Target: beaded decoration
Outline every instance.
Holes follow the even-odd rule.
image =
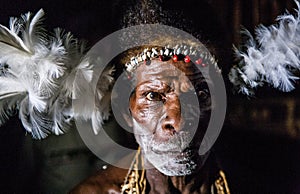
[[[141,154],[141,148],[139,147],[133,160],[130,168],[124,180],[124,182],[121,186],[121,194],[145,194],[146,192],[146,178],[144,166],[144,161]],[[211,194],[230,194],[230,192],[225,174],[221,169],[218,174],[215,178],[215,180],[211,185],[210,190],[211,188]]]
[[[146,188],[146,184],[145,169],[143,168],[144,164],[143,157],[142,159],[141,152],[141,148],[139,147],[136,154],[134,159],[133,160],[130,168],[126,177],[125,178],[123,185],[121,185],[121,194],[145,194]]]
[[[180,60],[182,60],[186,63],[188,63],[192,61],[196,64],[205,67],[209,65],[213,65],[220,73],[220,70],[217,65],[217,63],[215,59],[208,51],[204,51],[200,53],[192,47],[187,47],[186,45],[182,46],[177,45],[173,48],[169,48],[168,46],[163,48],[154,47],[150,49],[148,48],[144,49],[144,51],[136,56],[132,57],[129,62],[125,64],[126,70],[128,73],[132,73],[138,66],[142,64],[141,61],[148,65],[147,61],[157,58],[161,61],[166,61],[172,58],[173,61],[176,62]]]

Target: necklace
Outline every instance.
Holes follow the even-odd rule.
[[[139,147],[129,169],[124,182],[122,186],[121,187],[121,194],[145,194],[146,186],[145,169],[143,168],[144,164],[144,163],[143,159],[141,155],[141,151],[140,147]]]
[[[121,194],[145,194],[146,188],[146,181],[144,165],[144,161],[141,155],[141,151],[140,146],[137,151],[126,176],[123,184],[121,187]],[[221,170],[220,170],[217,177],[214,182],[211,186],[211,194],[230,194],[230,192],[227,181],[225,175],[225,173]]]

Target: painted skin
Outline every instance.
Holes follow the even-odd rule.
[[[189,126],[186,121],[187,115],[183,114],[192,110],[183,110],[185,102],[179,98],[186,93],[196,93],[193,83],[202,81],[201,72],[190,63],[168,61],[162,62],[158,60],[153,60],[150,65],[142,64],[136,71],[136,85],[135,90],[130,99],[130,108],[133,119],[133,126],[135,137],[142,149],[143,153],[148,161],[157,169],[164,174],[170,176],[182,176],[191,174],[198,168],[202,166],[203,160],[197,153],[205,129],[199,129],[196,125]],[[187,117],[191,119],[191,114]],[[198,121],[198,117],[193,119]],[[193,105],[198,107],[197,104]]]
[[[146,176],[149,187],[148,193],[210,193],[211,177],[215,176],[216,171],[215,163],[210,157],[205,164],[206,156],[199,156],[198,151],[207,126],[207,119],[210,115],[208,110],[211,103],[203,103],[203,92],[206,91],[206,84],[203,84],[203,78],[199,70],[194,64],[181,61],[175,63],[171,60],[167,61],[152,60],[150,65],[142,64],[135,69],[136,81],[136,87],[130,99],[130,109],[132,120],[128,120],[128,124],[133,127],[135,137],[141,148],[147,165]],[[127,171],[110,165],[106,170],[101,171],[84,181],[72,190],[70,193],[74,194],[79,193],[119,193]],[[185,107],[185,102],[188,102],[190,93],[198,98],[200,103],[193,106],[201,108],[199,110]],[[204,101],[209,101],[208,94],[204,96]]]

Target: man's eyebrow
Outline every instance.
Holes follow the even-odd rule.
[[[162,92],[170,89],[171,88],[170,84],[163,83],[163,81],[157,80],[155,80],[156,83],[153,82],[153,80],[151,81],[147,81],[143,82],[137,86],[137,89],[143,91],[147,90],[151,90],[162,91]]]

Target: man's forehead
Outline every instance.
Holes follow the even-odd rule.
[[[172,60],[166,61],[152,60],[150,64],[145,64],[141,65],[137,68],[136,73],[138,78],[145,78],[149,76],[173,77],[177,77],[183,74],[188,75],[195,73],[196,73],[196,71],[192,63],[185,63],[181,61],[179,62],[173,62]]]

